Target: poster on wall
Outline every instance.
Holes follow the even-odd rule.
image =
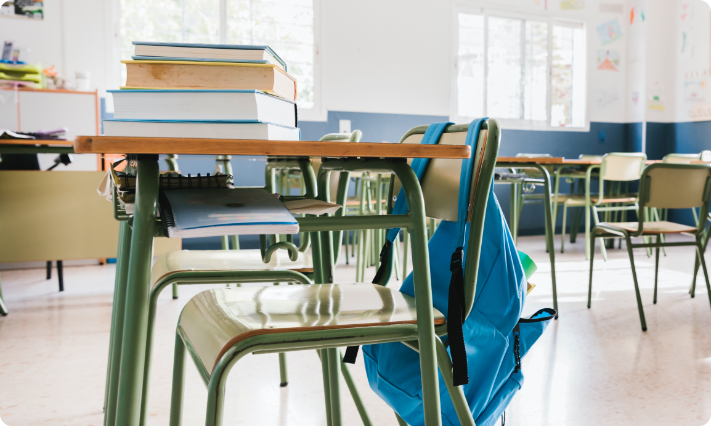
[[[584,0],[562,0],[560,6],[561,10],[580,10],[585,8],[585,4]]]
[[[0,17],[9,17],[25,19],[30,19],[41,20],[44,18],[43,11],[43,1],[27,0],[11,0],[3,2],[0,8]],[[4,0],[0,0],[1,3]]]
[[[605,45],[610,43],[622,37],[622,33],[620,27],[619,21],[615,17],[615,19],[609,21],[596,27],[601,44]]]
[[[619,71],[620,65],[620,56],[618,50],[601,49],[597,49],[597,69],[605,71]]]
[[[618,91],[616,85],[611,85],[606,87],[598,89],[596,95],[596,101],[598,108],[603,109],[614,103],[619,100],[619,96]]]

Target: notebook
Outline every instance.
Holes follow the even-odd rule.
[[[210,122],[206,121],[195,122],[183,121],[166,121],[154,120],[150,121],[136,120],[124,120],[108,119],[103,121],[104,125],[104,135],[109,136],[132,137],[159,137],[192,138],[236,139],[269,140],[285,140],[296,141],[300,139],[300,129],[293,127],[282,126],[270,123],[223,121]]]
[[[278,66],[286,71],[287,67],[285,62],[268,46],[250,45],[210,44],[149,42],[133,41],[134,49],[134,55],[139,56],[171,58],[210,59],[241,60],[264,61]]]
[[[114,119],[156,120],[210,121],[221,120],[266,122],[284,126],[297,127],[296,103],[255,90],[109,90],[114,100]]]
[[[123,60],[127,71],[126,88],[157,89],[222,89],[245,90],[258,90],[273,94],[292,101],[296,100],[296,83],[294,78],[278,67],[272,64],[221,62],[146,60]]]
[[[256,234],[294,234],[299,232],[298,222],[276,195],[269,193],[262,188],[236,188],[234,189],[184,189],[161,191],[159,197],[159,205],[160,215],[165,235],[171,238],[190,238],[214,236]]]

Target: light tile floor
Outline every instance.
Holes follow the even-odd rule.
[[[611,250],[608,263],[597,252],[592,310],[586,309],[588,263],[584,260],[582,241],[566,245],[568,252],[557,259],[560,316],[523,361],[526,382],[507,410],[507,425],[529,426],[590,425],[703,425],[711,416],[711,310],[702,278],[694,300],[687,295],[693,264],[693,250],[685,248],[669,248],[667,257],[662,257],[658,305],[652,305],[653,258],[647,258],[642,249],[635,253],[649,331],[640,330],[628,260],[624,250]],[[0,418],[8,425],[101,425],[114,266],[103,266],[65,267],[66,292],[58,294],[56,280],[45,281],[43,269],[2,271],[3,288],[11,315],[0,318]],[[314,352],[288,353],[290,385],[280,389],[277,355],[255,355],[242,360],[233,371],[228,384],[227,423],[231,425],[326,425],[319,362]],[[173,344],[173,331],[181,308],[190,296],[209,286],[181,287],[181,299],[172,301],[168,290],[159,301],[150,406],[150,425],[167,425]],[[524,315],[551,305],[550,268],[541,237],[523,237],[519,248],[532,256],[540,268],[532,281],[538,285],[526,302]],[[193,366],[188,366],[185,425],[198,425],[203,422],[206,391]],[[392,412],[368,387],[360,356],[354,372],[375,425],[396,425]],[[362,424],[344,385],[345,425]],[[351,282],[354,274],[353,266],[338,268],[337,279]]]

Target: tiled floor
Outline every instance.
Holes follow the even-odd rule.
[[[588,263],[584,261],[583,243],[566,245],[568,252],[557,259],[560,320],[554,323],[522,363],[526,382],[508,409],[506,424],[519,426],[560,425],[703,425],[711,418],[711,310],[702,279],[695,300],[687,295],[694,255],[691,249],[671,247],[661,261],[659,304],[652,305],[653,261],[640,250],[635,253],[649,331],[641,332],[626,251],[612,250],[608,263],[596,256],[592,310],[586,309]],[[65,267],[66,292],[58,294],[56,280],[45,281],[43,269],[1,272],[3,289],[11,315],[0,318],[0,418],[8,425],[101,425],[114,266]],[[290,381],[288,388],[279,388],[277,355],[249,356],[234,368],[228,386],[227,425],[325,425],[320,365],[314,352],[288,353]],[[166,291],[159,303],[150,410],[150,425],[167,425],[173,344],[173,331],[182,305],[193,295],[206,287],[181,287],[181,298],[174,302]],[[550,268],[541,237],[522,237],[519,248],[532,256],[541,267],[532,281],[538,285],[527,300],[524,315],[551,305]],[[198,425],[203,422],[206,391],[193,366],[188,366],[185,425]],[[354,371],[375,425],[396,425],[392,412],[368,387],[360,356]],[[345,425],[361,424],[344,386]],[[354,275],[352,267],[340,267],[337,278],[351,282]]]

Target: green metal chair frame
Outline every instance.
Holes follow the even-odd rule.
[[[147,424],[149,382],[155,317],[159,295],[169,284],[173,287],[173,300],[178,298],[178,285],[213,284],[219,283],[234,284],[262,282],[287,282],[303,284],[311,284],[309,278],[297,271],[239,271],[211,271],[193,270],[173,274],[159,281],[151,288],[148,315],[148,332],[146,337],[141,410],[141,425]],[[115,421],[118,367],[112,363],[113,357],[120,357],[121,344],[113,334],[110,340],[109,357],[104,406],[107,413],[107,425],[113,425]],[[316,197],[316,178],[309,159],[270,159],[267,166],[267,177],[272,172],[283,167],[301,170],[307,192],[301,196],[284,198],[289,199]],[[121,287],[120,265],[120,255],[117,259],[117,273],[112,324],[123,324],[123,308],[117,306],[124,298],[125,286]],[[268,262],[273,252],[278,249],[287,249],[292,255],[297,248],[290,242],[278,240],[278,235],[275,243],[265,245],[265,241],[272,241],[268,236],[260,236],[261,253],[264,261]],[[119,245],[119,254],[122,249],[130,250],[130,246],[124,247],[122,241],[126,240],[130,245],[130,228],[125,227],[125,221],[132,221],[131,217],[120,210],[114,187],[114,217],[121,222]],[[343,372],[345,380],[364,421],[369,423],[368,417],[349,370],[344,367]],[[232,174],[231,155],[216,156],[217,166],[221,172]],[[286,358],[284,353],[279,353],[280,377],[282,387],[288,382]],[[228,237],[232,239],[233,249],[239,250],[239,243],[236,236],[222,236],[222,245],[224,250],[230,250]],[[178,172],[177,155],[173,154],[166,158],[169,171]],[[266,189],[273,192],[274,182],[268,178]],[[347,140],[353,137],[360,141],[361,132],[356,130]],[[308,248],[308,238],[299,250],[303,252]],[[345,192],[338,194],[338,200],[345,199]]]
[[[404,188],[409,210],[406,215],[362,216],[318,218],[302,218],[299,223],[312,232],[312,245],[315,252],[323,255],[314,257],[315,283],[328,283],[332,281],[333,256],[331,230],[404,228],[412,233],[417,324],[396,324],[376,327],[309,330],[290,333],[269,333],[243,339],[226,351],[210,374],[202,367],[198,368],[208,389],[207,425],[222,425],[224,394],[227,375],[238,360],[250,353],[257,353],[317,349],[327,361],[328,371],[324,378],[325,393],[331,397],[326,411],[334,426],[339,425],[341,419],[337,373],[342,362],[337,348],[343,346],[400,341],[419,352],[422,374],[425,421],[428,426],[441,424],[437,368],[439,366],[462,424],[475,425],[461,387],[452,386],[452,367],[445,346],[437,336],[446,334],[446,324],[435,327],[430,284],[425,205],[422,187],[426,186],[427,173],[421,187],[412,169],[403,161],[381,159],[324,161],[318,176],[320,198],[328,202],[328,184],[330,172],[352,172],[370,170],[389,170],[397,176]],[[474,179],[471,224],[465,272],[465,304],[467,317],[473,306],[484,222],[484,215],[499,145],[500,133],[496,121],[489,119],[476,147],[475,162],[480,165],[478,178]],[[198,367],[203,365],[179,323],[177,328],[171,413],[171,426],[179,426],[181,419],[184,379],[185,353],[189,353]],[[468,125],[452,125],[444,133],[461,133],[467,130]],[[387,268],[380,285],[386,285],[392,269]],[[343,173],[338,186],[347,187],[348,181]],[[406,136],[425,132],[422,127],[410,131]]]
[[[565,238],[565,228],[567,208],[572,207],[583,207],[592,211],[594,226],[600,224],[599,213],[619,212],[623,213],[637,209],[637,197],[620,194],[621,182],[635,181],[639,179],[646,165],[646,154],[640,153],[610,153],[603,156],[601,164],[588,167],[586,173],[586,194],[591,194],[590,187],[593,173],[597,171],[599,176],[599,191],[596,201],[592,201],[592,195],[589,200],[586,196],[576,197],[570,197],[565,200],[563,207],[563,223],[561,239],[562,245]],[[639,161],[638,169],[628,170],[621,172],[609,164],[619,161]],[[606,200],[605,187],[605,181],[619,182],[617,193],[613,196],[608,194]],[[605,244],[601,244],[601,252],[606,261],[607,257]],[[633,200],[620,202],[621,198],[628,198]],[[590,250],[595,245],[590,245]],[[591,244],[587,240],[585,244]],[[590,239],[594,241],[595,237]]]
[[[592,237],[590,241],[591,248],[588,299],[587,308],[591,306],[592,283],[594,254],[594,243],[596,238],[603,238],[611,236],[625,239],[632,271],[642,331],[646,331],[647,327],[635,269],[633,252],[633,248],[656,248],[654,301],[656,305],[659,258],[660,247],[685,246],[696,246],[697,260],[701,265],[705,276],[709,299],[711,305],[711,287],[703,254],[705,246],[702,240],[704,235],[705,227],[698,226],[687,233],[695,238],[693,242],[663,242],[660,237],[664,233],[671,233],[672,231],[662,229],[656,232],[654,230],[645,232],[645,222],[651,208],[690,208],[699,207],[704,211],[708,211],[711,198],[711,168],[705,165],[675,164],[661,163],[648,166],[643,172],[640,180],[639,201],[636,207],[638,218],[637,229],[632,231],[614,223],[599,223],[593,228]],[[657,240],[653,243],[633,244],[630,238],[648,236],[655,235]],[[661,222],[661,226],[675,225],[669,222]],[[691,293],[693,294],[696,285],[693,281]]]
[[[4,301],[2,293],[2,289],[1,282],[0,283],[0,316],[4,316],[8,315],[9,312],[6,307]]]

